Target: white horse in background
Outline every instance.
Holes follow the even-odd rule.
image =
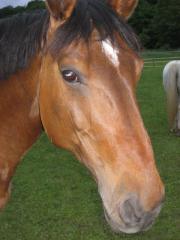
[[[169,124],[171,131],[175,132],[179,137],[180,135],[180,60],[176,60],[178,61],[172,61],[168,63],[167,64],[164,69],[163,72],[163,83],[167,98],[167,107]]]

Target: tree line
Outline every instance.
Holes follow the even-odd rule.
[[[140,0],[139,4],[135,13],[132,19],[130,20],[131,24],[138,34],[145,48],[152,49],[160,49],[158,48],[167,49],[175,49],[180,48],[180,0]]]
[[[135,13],[129,22],[139,36],[143,46],[147,49],[175,49],[180,48],[180,0],[140,0],[137,8]],[[14,14],[19,13],[26,11],[31,11],[37,9],[45,8],[44,2],[39,0],[35,0],[31,2],[25,7],[19,7],[13,8],[9,6],[2,9],[0,9],[0,18],[8,17]]]

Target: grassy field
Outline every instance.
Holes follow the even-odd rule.
[[[148,67],[151,71],[152,67],[156,68],[157,67],[162,67],[167,63],[170,61],[176,60],[180,60],[180,50],[172,51],[160,51],[162,50],[157,51],[153,50],[155,51],[146,51],[142,53],[142,56],[145,62],[145,69],[148,69]]]
[[[21,164],[18,168],[13,180],[12,196],[7,206],[0,215],[0,240],[120,240],[180,240],[180,139],[169,133],[166,119],[165,98],[162,87],[162,68],[156,68],[154,69],[145,69],[142,76],[137,92],[143,118],[146,126],[151,137],[159,170],[166,187],[166,201],[160,216],[151,230],[145,233],[137,234],[129,236],[124,234],[117,235],[113,233],[105,222],[100,198],[98,194],[96,185],[92,179],[87,169],[80,164],[70,153],[58,149],[51,145],[44,134],[26,156]]]

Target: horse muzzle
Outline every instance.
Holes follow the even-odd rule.
[[[118,233],[121,232],[125,233],[130,234],[141,232],[150,229],[153,224],[155,220],[158,216],[161,210],[162,204],[163,201],[159,203],[150,211],[145,211],[141,205],[139,199],[135,196],[131,196],[133,197],[128,198],[121,203],[120,204],[120,205],[116,207],[116,211],[113,211],[110,213],[104,208],[105,217],[107,221],[113,230],[114,231]]]

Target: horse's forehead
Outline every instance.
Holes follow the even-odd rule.
[[[118,47],[112,44],[112,43],[109,39],[105,39],[101,41],[93,39],[90,43],[91,44],[84,43],[86,42],[81,41],[77,44],[73,44],[68,48],[66,53],[65,55],[67,59],[71,59],[72,61],[73,57],[76,61],[82,61],[84,65],[86,63],[91,64],[94,60],[97,64],[99,62],[102,66],[102,62],[109,62],[112,66],[117,67],[119,67],[119,53],[120,51]]]
[[[134,72],[139,72],[139,58],[135,56],[137,55],[132,53],[133,51],[128,48],[121,39],[116,39],[115,44],[108,38],[101,40],[93,36],[88,43],[82,40],[75,42],[69,46],[65,49],[65,53],[63,57],[61,56],[65,65],[69,63],[73,65],[75,64],[75,67],[79,67],[85,69],[89,69],[93,68],[93,72],[96,68],[100,70],[104,66],[104,71],[108,71],[111,69],[119,69],[122,62],[126,62],[131,63],[132,69],[134,65]],[[126,65],[122,63],[122,67],[126,67]],[[108,63],[108,68],[105,67]]]

